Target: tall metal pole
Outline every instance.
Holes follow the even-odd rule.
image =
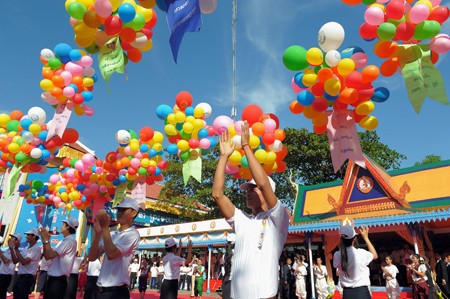
[[[232,24],[232,103],[231,116],[234,120],[235,119],[237,114],[236,103],[236,34],[237,12],[237,0],[233,0]]]

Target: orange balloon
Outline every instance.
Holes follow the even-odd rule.
[[[252,126],[252,131],[254,135],[258,136],[262,136],[264,134],[265,128],[263,123],[259,122],[255,122]]]
[[[23,113],[19,110],[14,110],[10,112],[10,116],[11,120],[19,120],[19,122],[22,117],[23,117]]]
[[[375,44],[374,49],[374,53],[380,58],[386,58],[390,57],[396,52],[398,48],[398,42],[380,40]]]
[[[52,80],[54,86],[62,88],[63,87],[65,87],[65,82],[63,77],[62,79],[62,77],[58,75],[54,75],[51,80]]]
[[[57,97],[61,96],[63,92],[61,88],[57,87],[53,87],[55,88],[52,88],[50,92],[52,96]]]
[[[321,113],[319,112],[317,112],[312,106],[308,106],[304,109],[303,113],[306,118],[311,119],[315,118],[316,117]]]
[[[82,87],[83,83],[83,77],[79,76],[73,76],[72,81],[73,84],[77,85],[78,88]]]
[[[42,75],[44,79],[48,79],[51,80],[53,78],[54,74],[54,72],[49,68],[43,68],[42,71]]]
[[[299,114],[303,112],[305,108],[304,106],[300,105],[298,101],[296,100],[295,100],[290,103],[289,108],[291,112],[291,113],[295,114]]]
[[[348,5],[357,5],[362,3],[362,0],[342,0],[342,2]]]
[[[276,129],[274,133],[275,138],[278,140],[283,141],[285,139],[286,135],[284,131],[285,130],[280,129]]]
[[[129,60],[135,63],[139,62],[142,58],[142,52],[138,49],[131,49],[127,51],[127,53]]]
[[[380,67],[380,71],[383,76],[387,77],[391,76],[395,74],[400,65],[399,58],[397,57],[392,57],[383,62],[381,66]]]
[[[374,81],[375,80],[376,80],[379,75],[379,70],[377,66],[373,65],[367,65],[362,71],[362,81],[365,83],[369,83]]]
[[[317,74],[317,80],[321,82],[324,82],[329,79],[333,76],[333,71],[329,68],[321,68]]]
[[[345,104],[350,104],[356,102],[358,99],[359,94],[357,90],[353,88],[345,88],[340,94],[338,100],[341,102]]]
[[[327,125],[319,126],[314,125],[313,128],[314,133],[318,134],[321,135],[319,134],[324,134],[327,130]]]

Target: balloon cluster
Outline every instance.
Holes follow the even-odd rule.
[[[73,111],[78,115],[92,116],[95,109],[85,104],[93,100],[93,95],[92,91],[97,78],[94,68],[92,67],[93,59],[83,51],[78,49],[73,49],[68,44],[62,43],[56,45],[53,51],[49,49],[43,49],[41,52],[41,60],[44,65],[42,69],[42,74],[43,78],[40,82],[40,86],[44,91],[41,96],[44,101],[52,105],[65,104],[69,107],[73,107]]]
[[[378,124],[377,118],[369,115],[374,109],[374,102],[385,102],[389,96],[389,92],[385,87],[374,88],[372,82],[379,76],[379,68],[373,65],[367,65],[367,56],[361,48],[357,47],[348,48],[340,52],[337,50],[343,42],[345,34],[344,30],[340,24],[331,21],[321,27],[318,38],[320,49],[315,47],[307,50],[300,46],[292,46],[286,49],[283,55],[283,63],[289,70],[300,71],[293,78],[291,84],[292,89],[297,93],[297,99],[290,103],[290,111],[295,114],[303,113],[305,117],[312,120],[314,133],[321,134],[326,132],[328,123],[327,110],[344,110],[354,108],[354,119],[363,128],[367,130],[374,130]]]
[[[389,76],[394,74],[400,64],[399,54],[395,54],[398,43],[407,44],[421,44],[423,40],[430,40],[429,44],[432,52],[432,60],[434,64],[439,58],[438,54],[443,54],[450,50],[450,37],[446,34],[440,34],[442,24],[448,19],[450,12],[449,7],[440,4],[442,0],[421,0],[417,1],[411,0],[406,1],[402,0],[343,0],[345,4],[354,5],[362,3],[368,4],[364,15],[365,23],[361,25],[360,30],[361,37],[366,40],[372,40],[377,38],[380,40],[375,47],[375,53],[381,58],[390,58],[380,67],[382,75]]]
[[[140,178],[145,180],[146,184],[152,184],[156,181],[163,181],[163,170],[167,168],[168,162],[163,159],[163,148],[162,144],[164,137],[162,133],[154,130],[150,127],[143,127],[140,131],[138,136],[134,130],[119,130],[116,134],[116,139],[119,144],[118,148],[115,152],[111,152],[107,154],[103,169],[114,175],[110,177],[114,186],[120,185],[121,183],[133,181]]]
[[[64,143],[72,143],[78,141],[78,131],[67,127],[62,137],[55,136],[47,140],[48,133],[47,128],[45,111],[39,107],[31,107],[26,116],[20,110],[15,110],[8,114],[0,114],[0,172],[4,172],[15,165],[22,166],[21,172],[37,172],[44,173],[46,170],[46,165],[52,160]]]
[[[156,12],[151,8],[155,5],[155,1],[149,0],[141,1],[127,0],[66,0],[66,9],[70,16],[70,22],[73,27],[75,35],[75,41],[79,46],[84,48],[91,54],[97,53],[102,46],[111,39],[119,36],[120,44],[127,58],[125,61],[139,62],[142,57],[142,51],[149,51],[153,45],[152,39],[153,33],[152,29],[155,25],[157,21]]]
[[[194,160],[198,158],[200,152],[196,149],[207,150],[213,147],[217,144],[217,138],[214,137],[215,133],[214,129],[206,123],[205,119],[211,115],[212,109],[208,103],[202,102],[193,107],[193,97],[188,91],[182,91],[176,95],[176,104],[173,108],[164,104],[158,106],[156,110],[157,117],[165,122],[164,131],[170,143],[167,148],[167,152],[173,155],[178,153],[182,161]]]
[[[221,135],[224,130],[227,130],[236,148],[229,158],[226,167],[226,172],[232,175],[236,178],[242,178],[251,179],[252,177],[244,151],[241,146],[241,138],[243,121],[247,121],[250,127],[250,135],[249,144],[256,158],[262,165],[267,174],[274,172],[282,172],[286,169],[286,165],[283,160],[287,154],[287,148],[283,146],[282,142],[285,138],[285,131],[279,128],[279,121],[277,116],[271,113],[265,113],[258,105],[252,104],[245,107],[242,112],[241,120],[234,122],[230,117],[222,115],[217,117],[214,121],[213,127],[217,135]]]

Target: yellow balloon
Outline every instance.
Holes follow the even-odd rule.
[[[161,143],[156,143],[151,147],[154,149],[158,152],[162,150],[163,148]]]
[[[277,157],[275,152],[271,151],[267,152],[266,162],[264,162],[270,164],[274,162],[275,162]]]
[[[133,0],[123,0],[122,3],[122,4],[124,3],[128,3],[132,5],[135,9],[135,10],[137,9],[137,5],[135,1]]]
[[[228,162],[232,165],[237,166],[241,164],[241,161],[242,157],[240,153],[240,152],[235,150],[230,156],[228,159]]]
[[[189,122],[185,122],[183,125],[183,127],[182,127],[184,132],[190,134],[193,132],[194,128],[193,124]]]
[[[75,0],[66,0],[65,3],[65,8],[67,12],[68,8],[68,7],[70,3],[75,2],[77,1]]]
[[[0,115],[0,126],[2,127],[6,127],[7,123],[11,120],[9,115],[4,113],[3,113],[1,114]]]
[[[120,6],[121,2],[120,0],[109,0],[112,6],[112,11],[115,12],[118,8]]]
[[[157,166],[157,162],[153,161],[155,160],[150,160],[150,162],[149,166]]]
[[[230,137],[234,137],[236,135],[236,131],[234,127],[235,126],[230,126],[228,129],[228,135],[229,133]]]
[[[28,130],[34,135],[38,135],[41,131],[41,126],[38,124],[34,123],[30,125]]]
[[[9,153],[15,154],[19,152],[20,150],[20,146],[16,143],[12,143],[7,146]]]
[[[94,80],[92,78],[86,77],[84,78],[83,79],[83,86],[86,87],[90,87],[94,85]]]
[[[340,60],[337,66],[338,72],[340,75],[345,76],[347,75],[355,69],[355,64],[353,60],[349,58],[345,58]]]
[[[306,59],[309,64],[314,66],[318,66],[322,64],[323,62],[323,53],[320,48],[312,47],[314,48],[310,48],[306,53]]]
[[[316,84],[317,79],[317,75],[314,73],[310,74],[305,74],[302,78],[302,82],[305,86],[310,87]]]
[[[194,117],[199,118],[203,117],[204,113],[204,109],[201,107],[196,107],[194,110]]]
[[[149,40],[148,40],[145,46],[141,48],[140,49],[140,50],[145,52],[151,50],[153,46],[153,43],[151,39]]]
[[[375,106],[373,102],[371,101],[367,101],[360,103],[355,110],[356,114],[361,115],[366,115],[370,113],[374,110]]]
[[[180,151],[183,151],[189,149],[189,143],[185,140],[182,139],[177,142],[177,145]]]
[[[377,128],[378,124],[378,119],[374,116],[369,116],[369,115],[365,117],[359,122],[359,125],[364,129],[369,130],[373,130]]]
[[[260,139],[256,136],[252,135],[251,137],[250,135],[249,144],[252,149],[253,149],[257,148],[260,144]]]
[[[163,134],[158,131],[155,131],[154,134],[153,139],[152,139],[154,143],[162,143],[164,141],[164,137]]]
[[[328,95],[335,96],[340,92],[341,86],[340,80],[336,78],[333,77],[325,81],[324,88]]]
[[[177,135],[177,131],[175,126],[172,124],[166,124],[164,128],[164,132],[165,132],[167,136],[173,136]]]
[[[141,6],[137,6],[136,11],[136,12],[141,14],[144,18],[146,23],[150,21],[152,19],[153,15],[153,10],[151,9],[147,9]]]
[[[95,42],[96,38],[96,36],[80,37],[82,36],[75,35],[74,38],[75,41],[78,46],[86,48],[93,44]]]
[[[385,11],[385,6],[382,4],[378,3],[374,3],[374,4],[369,5],[371,6],[378,7],[382,9],[384,13]]]
[[[67,210],[71,210],[73,207],[71,203],[67,203],[65,207]]]
[[[180,111],[175,113],[175,121],[178,123],[183,123],[185,121],[186,117],[185,113]]]
[[[76,114],[76,115],[80,116],[84,114],[84,108],[80,105],[75,105],[74,107],[74,111]]]
[[[89,37],[94,37],[94,40],[97,31],[97,30],[98,29],[89,27],[82,21],[78,21],[73,28],[75,35],[86,38]]]
[[[194,129],[198,130],[204,127],[204,121],[201,119],[195,119],[194,124],[193,122],[194,128]]]
[[[430,12],[433,10],[433,6],[431,2],[432,1],[426,0],[421,0],[417,1],[414,5],[414,6],[419,4],[423,4],[427,6],[428,7]]]
[[[86,8],[90,8],[88,7],[94,4],[94,0],[77,0],[77,2],[83,4]]]
[[[147,158],[143,158],[141,161],[141,166],[147,168],[149,165],[150,167],[150,160]]]
[[[40,81],[40,85],[41,89],[48,91],[50,91],[54,86],[52,81],[48,79],[44,79]]]
[[[168,123],[171,124],[175,125],[177,123],[175,118],[175,114],[172,113],[168,115],[167,118]]]
[[[311,74],[315,73],[313,68],[307,68],[303,70],[303,72],[306,76],[306,74]]]
[[[267,153],[266,151],[262,149],[258,149],[254,154],[256,159],[257,159],[260,164],[261,162],[261,164],[265,162],[267,158]]]

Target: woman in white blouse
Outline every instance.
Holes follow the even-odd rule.
[[[382,266],[383,276],[383,277],[386,281],[386,294],[389,299],[400,299],[400,287],[398,281],[396,280],[396,276],[399,272],[397,267],[393,264],[393,259],[390,255],[385,258],[386,266]]]
[[[426,273],[427,270],[425,265],[421,260],[420,256],[417,254],[413,254],[411,259],[413,264],[408,265],[407,270],[408,268],[408,274],[411,275],[413,282],[413,299],[427,299],[429,294],[429,290],[427,281],[428,279]]]
[[[300,299],[307,299],[306,282],[307,270],[305,265],[303,264],[302,259],[303,258],[297,258],[296,260],[297,266],[295,270],[296,286],[296,296]]]
[[[326,267],[322,264],[322,260],[319,256],[316,260],[316,264],[314,266],[314,274],[316,278],[316,282],[315,286],[317,291],[318,298],[316,299],[326,299],[328,296],[328,285],[326,277],[327,277],[327,271]]]

